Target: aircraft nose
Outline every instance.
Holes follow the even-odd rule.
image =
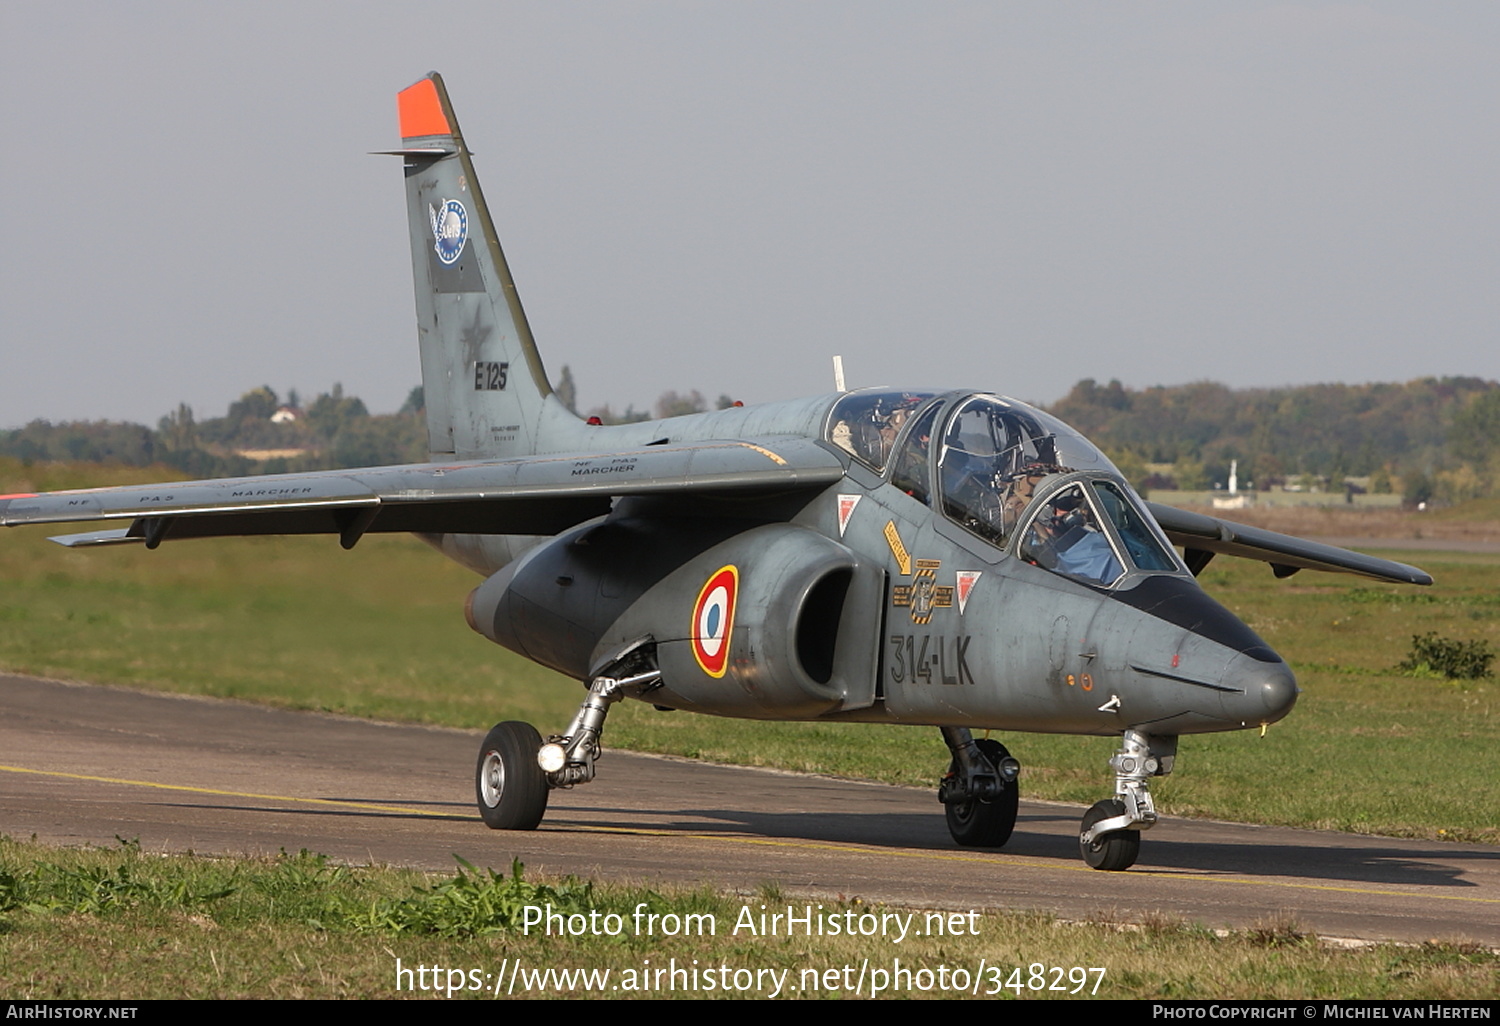
[[[1242,651],[1232,659],[1225,675],[1225,683],[1239,691],[1235,703],[1237,717],[1247,723],[1272,723],[1280,720],[1291,711],[1300,692],[1291,669],[1278,657],[1271,662]]]

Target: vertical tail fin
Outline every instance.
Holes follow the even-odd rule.
[[[478,458],[536,453],[551,389],[441,77],[434,72],[397,95],[403,149],[392,152],[404,158],[421,361],[430,450],[434,458]]]

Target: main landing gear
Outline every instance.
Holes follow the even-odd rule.
[[[976,847],[1001,847],[1008,841],[1013,831],[1018,811],[1020,765],[999,742],[988,739],[975,741],[967,728],[943,727],[941,731],[953,757],[947,774],[939,785],[938,798],[944,805],[950,834],[957,844]]]
[[[476,773],[476,795],[482,820],[492,829],[532,830],[539,824],[546,810],[549,786],[537,760],[542,738],[530,723],[509,721],[497,724],[488,733],[481,748]]]
[[[1085,862],[1092,868],[1109,871],[1130,869],[1139,856],[1141,831],[1152,827],[1158,819],[1148,787],[1149,777],[1168,775],[1172,769],[1177,747],[1177,736],[1150,736],[1135,730],[1126,730],[1123,736],[1121,748],[1108,762],[1116,774],[1116,798],[1098,802],[1085,813],[1081,823],[1080,852]]]
[[[596,761],[602,753],[599,741],[609,708],[625,696],[637,697],[660,684],[660,674],[654,665],[654,653],[637,648],[611,668],[634,670],[619,677],[597,675],[589,684],[589,694],[565,732],[543,741],[534,726],[516,721],[501,722],[491,729],[481,746],[476,769],[476,798],[482,820],[493,830],[534,830],[545,815],[550,789],[586,783],[594,778]]]

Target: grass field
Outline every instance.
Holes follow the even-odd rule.
[[[1257,506],[1228,510],[1200,508],[1200,512],[1301,537],[1326,536],[1374,538],[1409,538],[1466,543],[1470,542],[1493,543],[1500,541],[1500,498],[1473,499],[1458,506],[1418,513],[1402,508],[1363,510],[1342,506],[1298,507]]]
[[[1486,999],[1494,996],[1500,955],[1453,944],[1379,945],[1352,950],[1323,946],[1283,919],[1223,935],[1164,918],[1129,927],[1105,922],[1063,924],[1042,916],[990,912],[944,920],[944,936],[920,935],[934,925],[919,911],[901,943],[855,936],[761,936],[738,930],[746,909],[804,907],[771,889],[740,897],[697,891],[658,891],[465,870],[437,878],[397,869],[340,867],[306,854],[260,861],[146,856],[128,844],[119,850],[63,851],[0,840],[0,993],[8,999],[354,998],[629,997],[781,997],[1194,998]],[[556,912],[620,916],[615,936],[549,936],[525,929],[527,904]],[[830,901],[813,910],[822,918],[910,913],[903,909]],[[666,936],[668,915],[695,915],[699,930]],[[641,906],[662,917],[663,929],[637,932],[633,913]]]

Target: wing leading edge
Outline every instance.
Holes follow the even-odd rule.
[[[0,526],[130,519],[130,527],[53,539],[71,546],[141,541],[153,548],[167,538],[278,534],[336,533],[347,549],[367,532],[553,534],[609,511],[614,496],[744,497],[823,488],[842,478],[845,466],[824,448],[806,439],[784,438],[753,443],[735,440],[649,446],[609,453],[558,454],[512,459],[413,465],[8,496],[0,498]]]
[[[1171,541],[1184,547],[1186,562],[1196,575],[1216,553],[1269,562],[1278,577],[1284,577],[1303,569],[1350,573],[1392,583],[1432,585],[1432,577],[1416,567],[1347,550],[1148,501],[1147,508]]]

